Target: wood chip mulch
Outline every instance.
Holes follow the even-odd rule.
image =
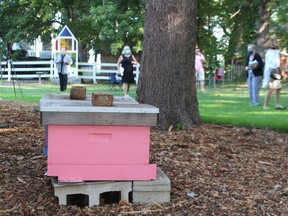
[[[73,205],[59,206],[58,201],[54,194],[51,182],[52,178],[44,176],[46,169],[46,160],[43,155],[44,137],[44,128],[40,124],[40,114],[36,104],[0,101],[0,160],[0,215],[54,215],[83,215],[87,216],[94,215],[200,215],[230,215],[253,216],[257,215],[270,216],[283,216],[288,214],[288,134],[267,130],[250,129],[208,124],[204,124],[200,127],[186,131],[159,131],[152,129],[151,134],[151,163],[156,163],[171,180],[171,202],[163,204],[159,203],[153,203],[145,205],[138,205],[127,202],[122,202],[110,204],[102,204],[92,208]],[[10,128],[2,128],[7,125]]]

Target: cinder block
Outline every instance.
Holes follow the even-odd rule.
[[[142,204],[157,203],[161,203],[170,202],[170,191],[156,191],[158,192],[152,191],[133,191],[133,203],[138,204]]]
[[[53,179],[52,184],[54,188],[54,195],[59,198],[59,205],[67,205],[67,195],[80,194],[84,194],[89,196],[89,207],[91,207],[95,205],[99,205],[100,201],[100,194],[107,192],[120,191],[121,193],[121,200],[129,200],[129,194],[132,190],[132,183],[131,181],[123,182],[91,182],[69,183],[60,183],[55,179]]]
[[[170,202],[170,197],[171,185],[170,180],[160,168],[157,168],[157,178],[156,180],[146,181],[133,181],[133,203],[138,204],[146,204],[155,202],[158,203]]]

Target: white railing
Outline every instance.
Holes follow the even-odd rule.
[[[57,74],[56,66],[52,60],[48,61],[22,61],[14,62],[10,61],[5,62],[1,62],[1,79],[6,79],[10,82],[12,78],[22,79],[20,78],[38,78],[39,76],[38,72],[43,72],[41,75],[42,78],[50,78],[50,79],[58,77],[58,72]],[[72,73],[69,77],[74,77],[82,79],[91,80],[95,83],[100,80],[109,80],[109,73],[117,73],[117,63],[103,63],[99,64],[95,63],[90,63],[78,62],[78,68],[72,67]],[[134,72],[136,84],[138,84],[139,75],[140,71],[140,64],[134,66]]]
[[[117,64],[115,63],[103,63],[99,64],[95,63],[88,63],[78,62],[78,77],[82,79],[90,79],[94,82],[92,83],[97,83],[98,80],[109,80],[109,74],[112,73],[117,73]],[[139,75],[140,71],[140,65],[138,64],[134,66],[134,72],[136,84],[138,84]]]
[[[53,61],[20,61],[16,62],[9,60],[5,62],[1,62],[1,79],[6,79],[10,82],[12,78],[15,79],[19,79],[23,78],[27,79],[32,78],[37,78],[40,76],[39,75],[35,73],[40,72],[45,73],[41,75],[42,78],[53,77],[54,65]]]

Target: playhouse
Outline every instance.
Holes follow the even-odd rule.
[[[61,49],[65,47],[67,54],[69,54],[73,60],[73,64],[71,66],[71,72],[70,76],[78,77],[78,69],[77,71],[78,65],[78,41],[71,31],[68,27],[66,24],[56,38],[52,38],[51,45],[52,55],[52,59],[54,59],[60,52],[61,54]],[[58,74],[55,65],[54,70],[54,77],[58,77]]]

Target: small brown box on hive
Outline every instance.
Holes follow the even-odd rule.
[[[86,98],[86,87],[80,86],[72,86],[72,88],[70,90],[70,99],[81,100],[85,100]]]
[[[95,106],[112,106],[113,104],[113,95],[109,93],[92,93],[92,105]]]

